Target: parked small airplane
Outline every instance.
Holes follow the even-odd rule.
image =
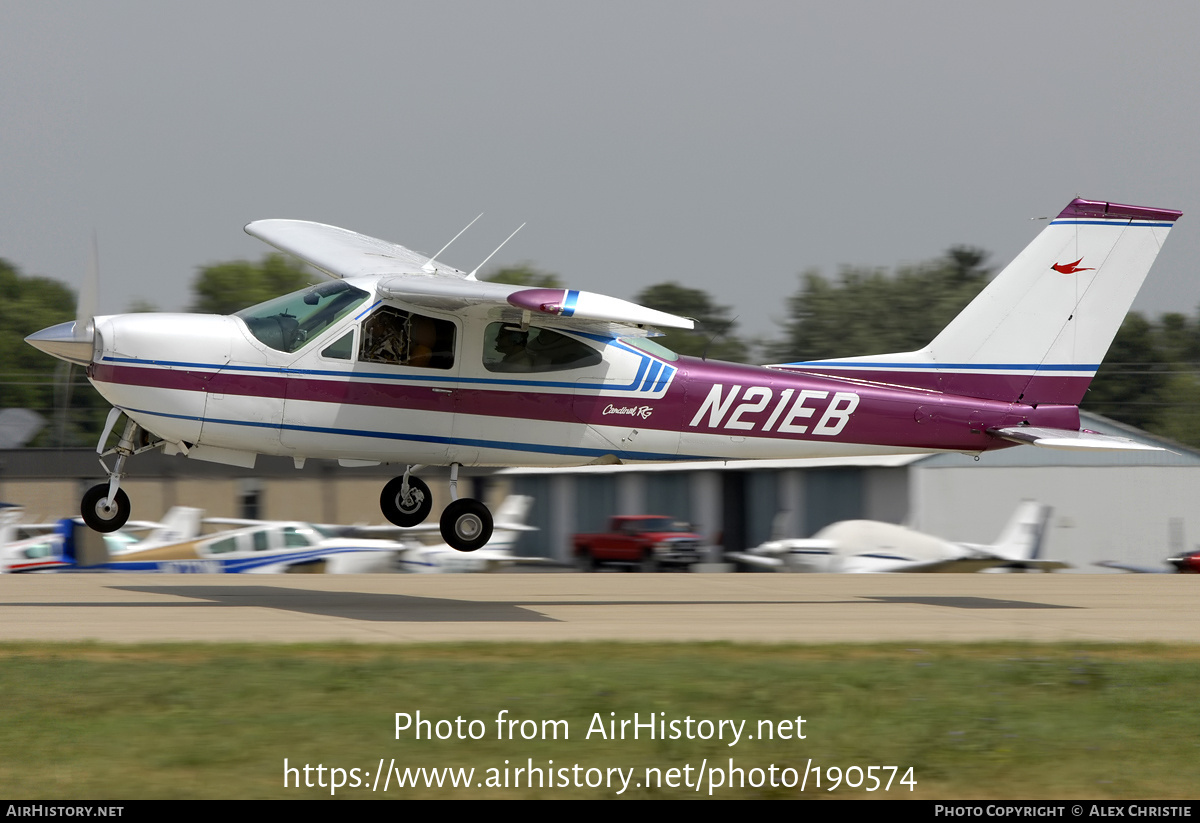
[[[63,563],[59,570],[85,568],[93,571],[181,573],[272,573],[285,572],[360,573],[386,570],[405,545],[388,540],[343,538],[312,524],[286,521],[265,521],[203,536],[194,536],[156,545],[135,544],[116,554],[108,554],[94,545],[95,533],[77,527],[66,532]]]
[[[1200,549],[1173,555],[1165,559],[1166,567],[1152,567],[1118,561],[1099,561],[1094,564],[1097,566],[1132,573],[1141,573],[1154,574],[1167,573],[1200,574]]]
[[[422,465],[449,465],[451,500],[439,519],[443,537],[455,550],[474,551],[490,538],[493,518],[481,502],[456,495],[459,466],[556,465],[645,461],[823,456],[952,451],[976,454],[1021,443],[1054,448],[1148,448],[1126,440],[1081,430],[1077,406],[1179,212],[1075,199],[924,350],[758,367],[681,357],[650,340],[654,327],[691,328],[693,321],[594,293],[485,283],[436,260],[397,245],[327,225],[290,219],[249,223],[246,231],[336,279],[226,316],[146,313],[96,317],[82,300],[76,320],[32,334],[27,342],[61,359],[84,365],[94,387],[113,405],[97,451],[116,458],[107,480],[85,493],[81,509],[88,526],[103,532],[119,528],[130,515],[130,501],[120,486],[128,458],[150,449],[249,468],[260,454],[338,459],[343,465],[408,464],[383,490],[380,504],[388,521],[410,527],[424,521],[433,506],[428,486],[414,475]],[[121,413],[128,417],[114,449],[106,445]]]
[[[55,571],[73,568],[80,562],[76,552],[75,535],[76,523],[69,518],[50,523],[31,524],[23,522],[23,510],[19,507],[5,507],[0,513],[0,573],[21,573]],[[150,550],[192,539],[200,534],[202,510],[189,507],[172,507],[161,522],[131,522],[122,530],[104,533],[102,542],[90,547],[95,562],[136,552]],[[133,531],[147,532],[144,537],[138,537]]]
[[[1184,518],[1174,517],[1169,520],[1168,527],[1169,554],[1165,561],[1166,565],[1152,567],[1129,562],[1108,560],[1095,562],[1096,566],[1132,573],[1149,573],[1153,574],[1166,573],[1200,574],[1200,548],[1187,551],[1184,536]]]
[[[993,569],[1050,571],[1070,567],[1064,563],[1039,559],[1050,508],[1031,501],[1021,503],[995,543],[988,545],[951,542],[894,524],[867,520],[842,521],[826,527],[810,538],[769,541],[747,552],[729,553],[726,557],[748,565],[777,571],[837,573],[904,572],[974,572]]]

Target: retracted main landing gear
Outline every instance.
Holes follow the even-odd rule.
[[[110,411],[96,451],[101,454],[100,463],[109,477],[108,482],[95,485],[84,494],[81,504],[81,515],[86,525],[97,532],[106,533],[120,529],[127,522],[131,512],[131,506],[128,496],[119,488],[127,459],[135,454],[161,446],[161,441],[149,442],[148,433],[129,418],[115,449],[104,451],[104,446],[117,419],[121,413],[118,408]],[[103,458],[113,453],[117,454],[115,469],[109,469]]]
[[[439,520],[440,532],[447,544],[458,551],[469,552],[477,550],[487,543],[493,533],[493,517],[483,502],[468,498],[458,499],[457,488],[459,464],[451,464],[450,491],[452,501],[444,510]],[[402,477],[394,478],[384,487],[380,501],[382,513],[393,524],[406,528],[416,526],[425,520],[432,508],[432,498],[428,485],[410,474],[422,466],[409,466]]]

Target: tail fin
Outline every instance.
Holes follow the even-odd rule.
[[[205,510],[197,508],[181,506],[174,506],[168,510],[160,525],[145,538],[144,543],[166,543],[190,539],[199,536],[201,528],[201,519]]]
[[[526,520],[534,499],[530,496],[510,494],[505,499],[494,515],[494,530],[492,539],[487,543],[490,550],[510,550],[522,532],[537,531],[536,527],[527,525]]]
[[[997,540],[990,548],[995,555],[1013,560],[1034,560],[1039,558],[1046,526],[1051,512],[1051,507],[1027,500],[1021,503]]]
[[[1035,405],[1044,404],[1078,405],[1180,211],[1075,199],[927,346],[918,351],[797,364],[790,368],[938,390],[974,397]]]

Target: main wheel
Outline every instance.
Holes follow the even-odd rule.
[[[440,532],[447,544],[458,551],[469,552],[477,550],[487,543],[493,532],[493,518],[486,506],[477,500],[463,498],[450,503],[443,512],[440,519]]]
[[[125,491],[118,489],[111,504],[107,499],[109,488],[108,482],[91,487],[83,496],[81,506],[81,515],[86,525],[97,532],[106,533],[119,529],[127,522],[131,511],[131,505]]]
[[[403,495],[404,478],[400,477],[394,478],[385,485],[380,497],[380,509],[387,520],[398,526],[407,528],[418,525],[426,519],[432,509],[432,497],[429,487],[422,480],[410,476],[408,483],[408,493]]]

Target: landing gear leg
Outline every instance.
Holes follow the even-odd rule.
[[[380,499],[380,508],[386,519],[398,526],[406,528],[418,525],[426,519],[432,509],[432,496],[428,485],[418,478],[410,476],[413,470],[422,466],[408,466],[403,476],[392,480],[384,487]]]
[[[487,543],[493,533],[493,518],[485,505],[477,500],[467,498],[457,499],[457,486],[459,463],[451,464],[450,486],[452,501],[444,510],[439,521],[441,535],[448,545],[457,550],[465,552],[475,551]]]
[[[88,527],[104,534],[121,528],[128,520],[132,508],[127,494],[119,488],[127,459],[140,450],[136,444],[143,430],[131,419],[127,422],[116,448],[117,460],[114,470],[109,470],[103,459],[99,461],[109,475],[109,481],[92,487],[83,497],[81,505],[81,516]],[[101,451],[117,415],[111,413],[97,451]]]

